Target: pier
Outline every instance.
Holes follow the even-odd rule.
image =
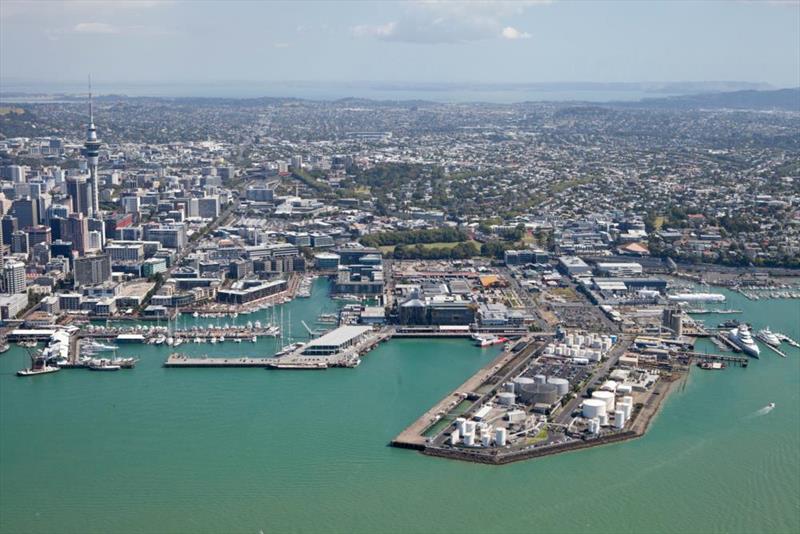
[[[172,353],[162,366],[172,368],[221,368],[258,367],[262,368],[287,370],[292,369],[302,370],[307,369],[326,369],[330,367],[357,367],[360,363],[360,358],[377,346],[378,344],[391,338],[392,334],[391,328],[379,331],[368,333],[365,337],[354,344],[328,354],[305,354],[309,345],[301,344],[285,355],[262,358],[255,358],[244,356],[212,357],[193,357],[178,353]]]
[[[691,351],[683,351],[678,354],[684,356],[692,360],[719,362],[727,363],[741,367],[747,367],[749,362],[749,358],[739,356],[712,354],[702,353]]]

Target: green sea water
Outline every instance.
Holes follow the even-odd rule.
[[[160,366],[170,349],[151,346],[127,346],[121,352],[142,358],[136,370],[105,373],[71,370],[23,380],[13,374],[27,362],[24,351],[16,347],[0,357],[0,533],[208,532],[702,532],[800,532],[800,350],[788,348],[786,360],[762,348],[762,358],[745,369],[705,372],[698,370],[670,398],[645,437],[629,442],[497,467],[432,458],[386,446],[391,438],[498,352],[476,348],[462,340],[392,340],[369,354],[357,369],[291,372],[250,369],[165,369]],[[800,302],[785,300],[751,302],[728,292],[730,306],[746,310],[743,320],[800,338]],[[318,281],[312,298],[288,303],[296,335],[319,314],[336,308],[325,296],[325,281]],[[276,343],[270,340],[255,344],[183,345],[183,352],[268,355]],[[770,413],[759,412],[770,401],[778,405]],[[239,316],[239,323],[266,317]],[[702,316],[712,325],[723,317]],[[714,351],[713,344],[702,342],[699,348]]]

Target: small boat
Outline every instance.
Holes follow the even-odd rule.
[[[771,402],[768,405],[768,407],[771,409],[775,408],[775,403]]]
[[[199,317],[199,314],[196,310],[193,314],[194,319]]]
[[[703,362],[698,362],[698,367],[705,370],[722,370],[727,366],[721,362],[709,362],[705,361]]]
[[[253,335],[251,339],[252,343],[256,343],[257,341],[257,336]]]
[[[46,365],[36,368],[28,368],[17,371],[17,376],[32,376],[51,373],[59,371],[61,367],[54,367]]]
[[[114,364],[111,360],[103,359],[94,359],[89,362],[88,368],[93,371],[118,371],[121,369],[121,365]]]

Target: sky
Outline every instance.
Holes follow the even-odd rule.
[[[720,81],[765,82],[779,87],[800,86],[800,0],[636,1],[531,1],[285,2],[182,0],[31,0],[0,0],[0,88],[13,82],[52,83],[83,81],[89,72],[100,82],[214,83],[236,81],[271,82],[294,81],[331,82],[364,81],[394,83],[524,83],[578,81],[603,82]]]

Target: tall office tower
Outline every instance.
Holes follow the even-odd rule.
[[[25,264],[18,261],[8,261],[3,267],[3,277],[7,293],[11,294],[20,293],[25,293],[26,289]]]
[[[12,254],[28,254],[28,234],[23,231],[19,230],[14,232],[11,237],[11,250]]]
[[[51,229],[51,239],[56,240],[60,239],[67,234],[66,233],[67,216],[62,217],[52,217],[49,222],[49,225]]]
[[[93,108],[91,86],[91,78],[89,78],[89,123],[87,129],[87,135],[82,152],[86,159],[90,175],[90,182],[91,192],[90,207],[88,215],[98,217],[100,216],[98,169],[99,150],[101,146],[101,142],[98,139],[95,126],[93,120]]]
[[[90,216],[92,197],[91,185],[85,176],[77,175],[68,177],[66,182],[67,186],[67,194],[71,199],[73,213],[80,213],[86,216]]]
[[[52,240],[52,232],[50,226],[37,225],[26,229],[28,236],[28,246],[32,247],[38,243],[44,243],[49,246]]]
[[[122,203],[123,209],[125,213],[138,213],[140,209],[140,200],[138,196],[128,196],[122,198]]]
[[[18,165],[9,165],[8,168],[8,178],[14,183],[24,183],[26,179],[26,168]]]
[[[88,229],[90,233],[94,231],[98,232],[100,241],[100,246],[96,248],[102,248],[105,244],[106,238],[105,225],[105,221],[97,218],[91,218],[87,221]]]
[[[62,204],[51,204],[47,209],[47,221],[55,217],[66,219],[69,213],[69,208]]]
[[[18,230],[19,227],[17,218],[11,215],[5,215],[0,223],[2,226],[2,244],[7,245],[11,245],[11,237],[14,232]]]
[[[66,233],[66,238],[73,243],[73,249],[77,251],[81,255],[85,254],[89,244],[88,229],[88,220],[80,213],[76,214],[72,214],[67,218]]]
[[[72,242],[68,241],[63,241],[60,239],[56,239],[50,246],[51,258],[62,257],[72,259]]]
[[[31,254],[33,262],[38,265],[46,265],[51,259],[50,244],[48,243],[41,242],[36,244],[31,247]]]
[[[81,258],[75,260],[74,275],[75,283],[80,286],[101,284],[111,278],[111,269],[109,256],[105,253],[100,255],[88,256]]]
[[[18,199],[13,202],[11,212],[17,218],[19,228],[25,228],[39,224],[39,217],[38,212],[39,204],[35,199],[27,198],[22,199]]]

